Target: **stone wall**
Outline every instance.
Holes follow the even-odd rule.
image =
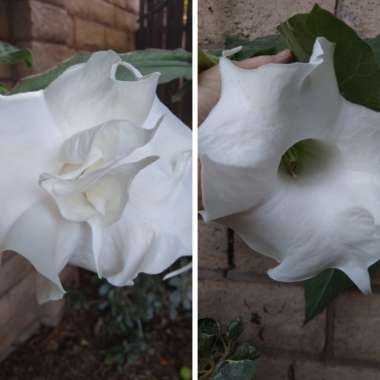
[[[134,49],[134,34],[138,27],[139,0],[0,0],[0,40],[10,42],[15,45],[30,48],[33,54],[34,64],[32,69],[27,69],[25,65],[19,65],[15,67],[0,65],[0,82],[11,86],[24,75],[44,71],[70,56],[76,51],[107,49],[123,52]],[[9,351],[36,331],[41,323],[54,325],[58,323],[62,315],[64,301],[51,302],[41,306],[37,305],[35,298],[35,270],[22,257],[15,254],[5,253],[3,257],[3,264],[0,268],[0,359],[4,357]],[[63,274],[64,284],[77,280],[77,271],[69,267]]]
[[[246,328],[243,339],[257,344],[263,354],[259,362],[257,380],[374,380],[380,379],[380,304],[379,279],[375,279],[374,294],[367,297],[356,292],[346,292],[330,305],[327,310],[308,324],[304,326],[304,299],[302,286],[273,282],[266,274],[266,270],[276,265],[274,261],[254,253],[235,235],[222,226],[213,223],[206,225],[200,222],[199,239],[199,312],[201,317],[210,316],[225,322],[230,319],[242,315]],[[202,47],[220,47],[225,36],[233,34],[253,38],[274,32],[277,24],[293,14],[310,10],[315,1],[303,0],[290,1],[260,0],[240,0],[233,2],[226,0],[204,0],[199,3],[200,43]],[[380,33],[380,3],[375,1],[325,0],[319,1],[320,5],[332,11],[356,28],[362,36],[373,36]]]

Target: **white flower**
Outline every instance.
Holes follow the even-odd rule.
[[[87,63],[74,66],[67,70],[43,91],[0,97],[0,161],[1,169],[0,192],[0,251],[11,250],[22,255],[31,262],[38,272],[37,295],[40,302],[61,298],[64,292],[58,275],[68,263],[95,271],[116,286],[131,284],[139,272],[160,273],[179,257],[191,254],[191,132],[158,99],[155,94],[159,73],[154,73],[144,77],[132,66],[122,62],[117,54],[109,51],[93,54]],[[116,79],[116,70],[120,68],[130,70],[135,80],[121,81]]]
[[[241,69],[226,59],[221,59],[222,93],[220,100],[200,129],[200,153],[202,162],[204,213],[205,220],[216,219],[235,230],[251,248],[280,262],[278,266],[268,272],[273,279],[288,282],[309,279],[327,268],[338,268],[346,273],[363,292],[367,293],[371,290],[368,267],[380,259],[380,113],[349,102],[340,95],[334,71],[334,46],[324,38],[317,38],[310,63],[271,64],[252,70]],[[282,156],[295,144],[300,156],[295,168],[286,171],[281,163]]]

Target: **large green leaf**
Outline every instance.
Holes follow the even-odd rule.
[[[217,369],[216,373],[212,376],[211,380],[232,380],[230,379],[239,380],[252,380],[255,378],[256,368],[256,361],[247,359],[245,360],[241,360],[237,361],[233,360],[228,360],[223,363],[221,367]]]
[[[380,110],[380,42],[379,36],[366,42],[360,38],[354,30],[330,13],[316,5],[309,14],[297,14],[277,27],[285,44],[291,50],[299,61],[308,61],[316,38],[321,35],[336,44],[334,56],[335,71],[339,88],[342,95],[348,100],[375,110]],[[341,271],[334,269],[330,269],[323,272],[316,277],[305,282],[305,321],[309,321],[322,311],[335,297],[345,290],[355,287],[349,278]]]
[[[200,48],[198,50],[198,69],[200,72],[204,70],[206,70],[214,66],[214,65],[218,64],[219,60],[219,56],[215,55]]]
[[[130,63],[140,70],[144,75],[153,72],[157,71],[161,73],[160,84],[166,83],[179,78],[191,79],[192,75],[192,54],[182,49],[172,50],[148,49],[146,50],[136,51],[119,55],[123,61]],[[23,79],[18,84],[11,92],[14,93],[39,90],[44,88],[61,74],[68,68],[74,65],[86,62],[90,58],[90,53],[77,53],[67,60],[59,64],[55,67],[43,73],[30,76]],[[126,71],[120,71],[119,79],[125,79]]]
[[[279,25],[278,29],[286,46],[293,51],[298,60],[303,61],[307,61],[311,54],[314,42],[317,36],[322,36],[336,44],[334,58],[335,70],[340,91],[343,96],[348,100],[375,110],[380,110],[380,70],[370,46],[363,40],[359,37],[357,33],[342,21],[338,19],[331,13],[315,5],[310,13],[295,15],[285,22]]]
[[[305,298],[305,323],[309,321],[325,309],[328,304],[342,292],[346,290],[354,287],[354,285],[350,279],[341,271],[336,269],[329,269],[324,271],[314,278],[313,278],[304,282]]]
[[[225,49],[231,49],[240,46],[243,48],[233,56],[235,60],[241,60],[261,55],[272,55],[277,53],[284,49],[284,47],[280,39],[280,35],[268,35],[270,36],[260,37],[255,39],[251,41],[237,37],[227,37],[225,41]]]
[[[8,43],[0,41],[0,64],[15,64],[24,62],[29,68],[32,64],[32,57],[31,53],[28,49],[16,47]]]

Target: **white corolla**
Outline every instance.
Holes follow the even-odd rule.
[[[380,113],[346,101],[339,92],[334,69],[334,45],[322,37],[315,41],[312,57],[308,63],[270,64],[254,70],[241,69],[226,59],[221,59],[222,92],[220,100],[201,127],[199,134],[199,148],[202,165],[204,211],[202,213],[206,221],[217,220],[232,228],[253,250],[276,259],[281,264],[267,272],[272,279],[288,282],[308,279],[328,268],[338,268],[345,272],[362,291],[367,293],[371,290],[368,267],[380,259]],[[293,151],[297,154],[294,161],[287,160]]]
[[[68,263],[97,272],[116,286],[130,285],[140,272],[158,273],[164,270],[180,257],[191,254],[191,134],[188,128],[155,97],[159,73],[143,76],[133,66],[122,62],[116,53],[109,51],[94,53],[87,63],[72,66],[42,91],[0,97],[0,162],[1,168],[0,191],[0,251],[10,250],[22,255],[31,262],[37,271],[37,294],[39,302],[62,298],[64,291],[58,275]],[[116,80],[116,71],[120,69],[129,70],[134,78],[130,81]]]

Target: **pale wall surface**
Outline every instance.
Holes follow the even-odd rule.
[[[273,261],[252,252],[238,237],[217,224],[204,225],[200,222],[199,243],[200,282],[199,287],[199,316],[210,316],[223,321],[241,315],[245,322],[246,330],[244,340],[254,342],[263,352],[258,369],[257,380],[380,380],[380,307],[379,278],[375,278],[375,295],[369,296],[353,293],[345,293],[323,313],[307,325],[303,325],[304,302],[302,288],[298,285],[289,285],[272,282],[266,275],[266,270],[275,265]],[[253,38],[274,32],[277,24],[295,13],[309,11],[315,1],[301,0],[296,1],[254,0],[204,0],[199,2],[199,40],[202,47],[221,47],[226,34]],[[356,1],[352,0],[325,0],[319,2],[321,6],[335,12],[356,28],[362,36],[373,36],[380,33],[380,2],[373,0]]]

